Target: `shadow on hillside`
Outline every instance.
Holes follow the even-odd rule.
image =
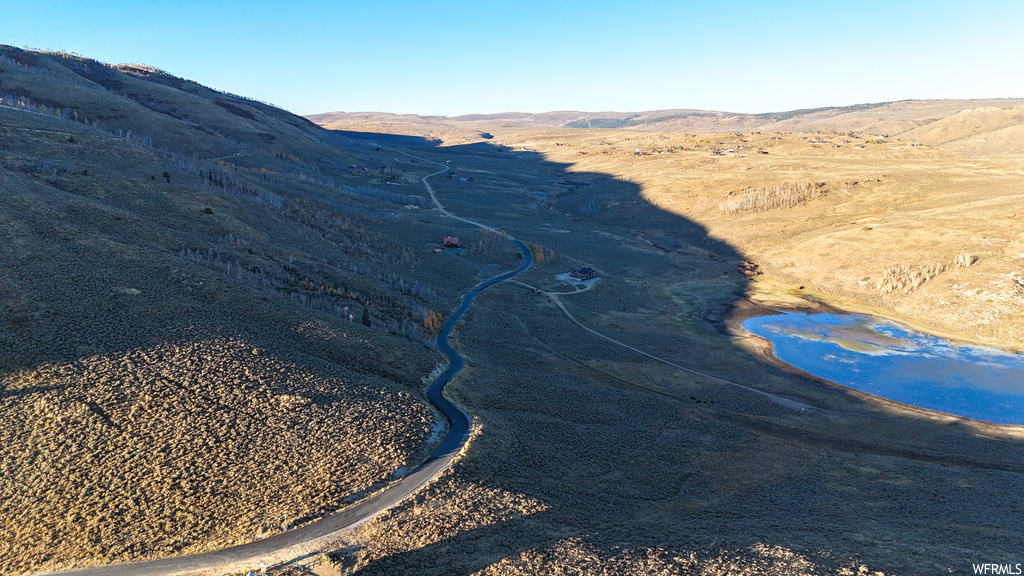
[[[441,140],[429,140],[416,136],[361,132],[338,130],[332,130],[327,132],[333,142],[343,146],[365,146],[371,142],[379,146],[400,147],[408,147],[423,148],[427,146],[437,146],[441,145]]]
[[[483,294],[464,322],[460,343],[489,366],[456,386],[464,408],[476,417],[486,434],[474,441],[473,453],[457,466],[457,479],[544,502],[548,510],[461,531],[459,514],[447,518],[449,536],[429,545],[374,561],[358,574],[405,573],[467,575],[527,552],[578,546],[608,561],[628,565],[649,554],[720,560],[722,569],[768,564],[783,572],[797,570],[804,559],[833,571],[859,561],[876,571],[967,570],[970,563],[1024,545],[1011,495],[1023,488],[1022,442],[981,437],[969,422],[945,423],[904,411],[882,411],[861,394],[796,375],[759,360],[730,340],[724,321],[744,303],[748,280],[736,270],[742,256],[728,243],[712,240],[702,226],[648,203],[638,186],[603,174],[570,172],[572,166],[489,143],[447,147],[437,156],[434,143],[397,138],[409,152],[439,161],[453,159],[458,178],[436,177],[434,186],[448,210],[495,226],[568,257],[563,266],[544,269],[545,277],[582,263],[596,268],[604,276],[598,289],[565,302],[583,322],[660,356],[807,404],[807,413],[782,406],[754,393],[676,372],[681,384],[652,373],[641,356],[575,330],[545,298],[507,283]],[[713,286],[689,303],[690,334],[646,336],[643,324],[628,325],[631,312],[677,315],[660,282],[681,276],[703,278]],[[972,526],[973,536],[952,536],[949,526]],[[443,481],[432,498],[456,498]],[[561,562],[586,564],[570,550]],[[984,479],[997,474],[1006,491]],[[632,376],[608,364],[636,367]],[[554,562],[556,553],[533,561]]]
[[[444,536],[429,545],[374,561],[359,573],[469,574],[529,551],[556,548],[569,539],[601,558],[629,563],[655,549],[685,558],[690,552],[713,557],[722,550],[765,563],[803,557],[832,568],[859,558],[872,569],[910,573],[967,572],[969,562],[988,562],[1024,545],[1019,525],[1024,448],[1020,442],[983,436],[968,422],[945,423],[901,411],[885,411],[859,394],[799,377],[753,357],[729,339],[723,322],[744,304],[747,282],[736,270],[741,256],[734,247],[709,237],[703,226],[649,204],[638,186],[604,174],[571,172],[572,165],[489,143],[444,147],[418,137],[344,132],[330,135],[340,145],[398,147],[439,162],[452,159],[456,177],[435,176],[434,187],[453,213],[494,225],[566,258],[526,278],[539,283],[573,267],[594,266],[603,277],[597,290],[563,300],[582,322],[650,353],[811,405],[808,414],[785,408],[749,391],[651,366],[648,359],[580,331],[539,294],[507,283],[481,293],[458,335],[471,365],[487,364],[456,383],[457,400],[481,423],[483,432],[457,467],[454,481],[442,479],[431,487],[438,500],[467,498],[450,487],[481,487],[542,503],[546,510],[529,515],[481,511],[481,527],[459,527],[464,515],[443,516]],[[13,245],[0,246],[1,294],[11,302],[8,333],[0,334],[0,367],[6,373],[176,343],[238,338],[255,347],[283,345],[299,355],[351,361],[347,367],[398,381],[402,370],[388,365],[395,355],[392,338],[364,332],[340,353],[317,339],[297,339],[292,328],[296,307],[286,299],[252,305],[253,292],[245,286],[218,292],[198,274],[153,256],[102,260],[91,247],[51,225],[58,217],[84,228],[83,210],[48,218],[42,209],[16,223],[49,243],[17,261]],[[676,317],[689,331],[671,335],[644,323]],[[18,402],[43,388],[0,391],[0,399]],[[93,222],[115,232],[131,223],[107,220]],[[116,240],[101,245],[104,254],[123,254]],[[668,280],[684,287],[675,299],[666,296]],[[481,504],[470,500],[462,510],[472,516]],[[207,218],[195,207],[195,222]]]

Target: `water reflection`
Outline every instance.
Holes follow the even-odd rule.
[[[823,378],[865,392],[907,404],[996,423],[1024,424],[1024,355],[990,347],[961,344],[914,330],[893,322],[863,315],[786,313],[752,318],[743,323],[744,328],[773,342],[776,358]]]

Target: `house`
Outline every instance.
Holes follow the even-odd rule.
[[[461,248],[461,245],[457,237],[443,237],[443,244],[445,248]]]
[[[597,272],[592,269],[593,268],[585,267],[574,271],[570,274],[572,278],[580,280],[589,280],[597,278]]]
[[[441,254],[443,253],[443,249],[439,248],[436,248],[432,250],[432,253],[437,254]]]

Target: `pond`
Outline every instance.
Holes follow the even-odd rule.
[[[848,314],[831,314],[784,313],[777,315],[750,318],[742,324],[745,329],[773,342],[775,356],[782,361],[827,380],[874,395],[919,407],[995,423],[1024,425],[1024,355],[991,347],[962,344],[917,331],[894,322],[864,315]]]

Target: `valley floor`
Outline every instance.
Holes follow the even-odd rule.
[[[468,358],[468,369],[450,386],[452,400],[475,416],[479,429],[463,459],[424,492],[339,542],[330,556],[340,574],[550,574],[573,573],[644,574],[911,574],[970,573],[972,564],[1004,557],[1024,544],[1016,525],[1020,510],[1015,496],[1024,486],[1024,443],[1018,428],[992,425],[910,409],[799,374],[774,362],[727,326],[756,310],[749,278],[736,270],[745,256],[720,238],[712,243],[706,227],[646,202],[637,187],[619,180],[613,201],[630,202],[630,210],[589,217],[575,209],[559,178],[596,182],[605,176],[563,164],[498,147],[474,145],[420,154],[457,159],[458,171],[475,175],[475,185],[452,180],[435,186],[449,210],[485,222],[531,243],[547,256],[517,282],[502,284],[481,298],[457,332],[458,347]],[[681,371],[579,329],[544,291],[566,291],[556,275],[587,265],[602,275],[592,290],[558,299],[579,322],[620,342],[694,371]],[[777,290],[770,303],[811,309],[818,306],[790,290]],[[694,372],[737,383],[766,394],[724,384]]]

